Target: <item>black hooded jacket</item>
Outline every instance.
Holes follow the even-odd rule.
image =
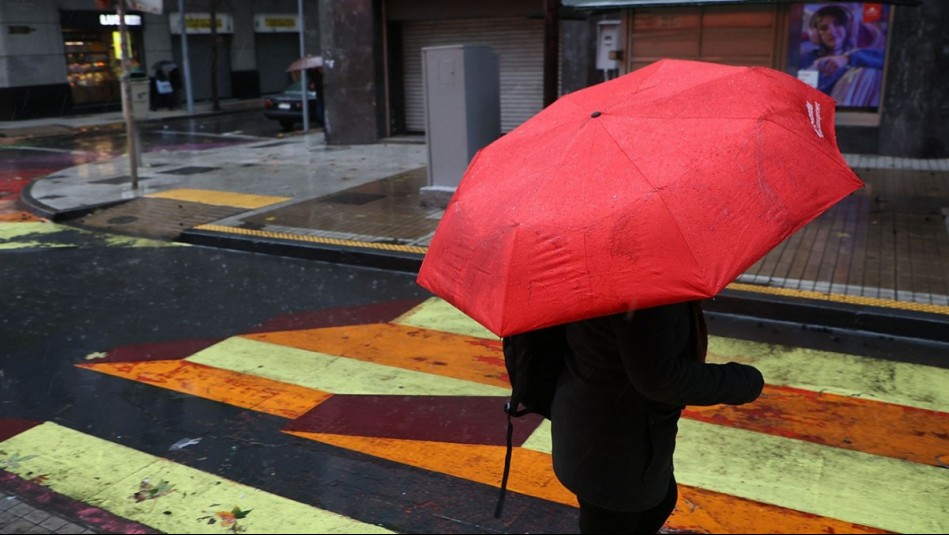
[[[738,363],[706,364],[694,337],[706,337],[704,330],[695,328],[692,311],[699,303],[679,303],[575,322],[567,325],[566,334],[569,348],[554,398],[551,417],[554,470],[559,480],[582,499],[603,508],[620,511],[640,511],[654,506],[664,497],[672,474],[677,422],[684,405],[743,404],[755,400],[763,390],[764,380],[758,369]]]

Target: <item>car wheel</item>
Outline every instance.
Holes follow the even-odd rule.
[[[292,130],[293,126],[295,125],[294,121],[286,120],[280,120],[279,123],[283,129],[283,130],[288,131]]]

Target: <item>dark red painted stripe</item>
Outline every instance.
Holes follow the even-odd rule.
[[[503,409],[506,397],[447,396],[334,395],[287,426],[286,431],[337,434],[342,435],[483,445],[506,445],[507,420]],[[513,442],[514,446],[521,446],[542,421],[539,415],[529,415],[515,419]]]
[[[279,316],[269,320],[258,328],[246,332],[253,333],[333,327],[352,325],[358,325],[389,322],[419,305],[425,300],[419,299],[413,299],[371,304],[356,306],[303,312]]]
[[[42,423],[41,421],[18,419],[0,418],[0,442],[4,441]]]
[[[163,533],[147,526],[119,517],[99,508],[93,507],[53,491],[48,488],[20,477],[4,470],[0,470],[0,485],[11,494],[17,495],[21,501],[44,511],[64,518],[78,524],[83,524],[107,533],[142,534],[152,534]]]
[[[135,362],[142,361],[183,359],[224,340],[220,339],[183,340],[129,345],[111,349],[103,358],[90,360],[93,363],[118,362]]]

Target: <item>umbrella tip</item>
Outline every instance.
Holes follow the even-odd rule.
[[[591,114],[591,118],[596,118],[600,116],[601,114],[601,112],[600,111],[596,111],[592,113]]]

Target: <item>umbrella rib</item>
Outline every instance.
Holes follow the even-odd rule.
[[[665,199],[662,195],[660,189],[655,186],[649,178],[636,164],[631,156],[617,140],[611,132],[606,127],[602,121],[599,125],[629,162],[657,195],[662,202],[670,218],[684,243],[688,245],[687,249],[694,265],[698,267],[699,263],[692,249],[691,245],[684,232],[681,225],[670,209]],[[707,273],[701,268],[701,276],[706,288],[708,286]]]
[[[771,119],[765,118],[763,119],[788,132],[797,138],[803,140],[812,145],[819,147],[821,146],[821,142],[807,136],[803,136],[798,132],[787,127]],[[831,161],[838,167],[847,171],[852,171],[851,167],[847,164],[845,160],[833,158],[832,155],[827,154],[822,150],[818,152],[823,154],[825,158]]]

